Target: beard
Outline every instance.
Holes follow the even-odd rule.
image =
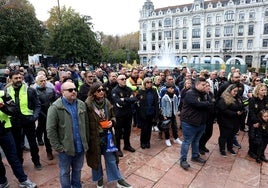
[[[18,81],[19,82],[13,83],[13,85],[16,89],[17,88],[22,86],[22,82]]]

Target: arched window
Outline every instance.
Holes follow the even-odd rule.
[[[233,21],[234,19],[234,11],[230,10],[226,12],[225,13],[224,17],[225,21]]]
[[[164,21],[164,27],[170,27],[171,25],[171,19],[170,18],[166,18]]]

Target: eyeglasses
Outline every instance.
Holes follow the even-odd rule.
[[[148,83],[153,83],[151,81],[147,81],[149,82],[145,82]]]
[[[46,80],[40,80],[40,82],[46,82]]]
[[[102,91],[103,92],[105,92],[105,89],[103,88],[95,90],[99,93]]]
[[[64,89],[64,91],[66,91],[70,92],[70,93],[74,91],[77,92],[77,89],[75,88],[71,88],[67,89]]]
[[[122,78],[118,80],[125,81],[126,79],[126,78]]]

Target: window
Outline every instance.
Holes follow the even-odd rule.
[[[183,49],[187,49],[187,43],[185,42],[183,42]]]
[[[194,18],[193,16],[192,23],[194,25],[200,25],[201,24],[200,19],[200,17],[199,16],[195,16]]]
[[[178,51],[179,47],[179,43],[175,43],[175,49],[177,49]]]
[[[241,50],[243,47],[243,40],[238,40],[237,45],[237,49]]]
[[[200,43],[198,42],[192,42],[192,49],[200,49]]]
[[[221,16],[222,15],[218,14],[216,16],[216,23],[219,23],[221,20]]]
[[[164,21],[164,27],[170,27],[171,25],[171,19],[170,18],[166,18]]]
[[[211,41],[207,41],[206,44],[206,48],[209,49],[211,48]]]
[[[167,39],[165,38],[170,39],[171,39],[171,31],[164,31],[164,38]]]
[[[155,33],[152,33],[152,41],[155,41],[156,35],[155,37]]]
[[[163,21],[159,20],[158,25],[160,27],[162,27],[162,22]]]
[[[234,11],[229,10],[229,11],[226,12],[224,16],[225,21],[233,21],[234,19]]]
[[[212,23],[212,17],[213,16],[209,15],[207,17],[207,23]]]
[[[179,22],[180,21],[179,18],[176,18],[176,26],[179,26],[180,25]]]
[[[251,38],[249,41],[248,39],[247,47],[248,49],[252,49],[253,47],[253,40]]]
[[[253,35],[254,31],[254,25],[249,25],[248,28],[248,35]]]
[[[158,40],[162,40],[162,32],[159,32],[158,35]]]
[[[179,30],[176,30],[175,33],[175,39],[179,39]]]
[[[186,39],[187,37],[187,30],[183,30],[183,39]]]
[[[146,45],[143,45],[143,51],[146,51]]]
[[[215,41],[215,49],[218,50],[220,46],[220,41]]]
[[[243,36],[244,30],[244,26],[243,25],[239,25],[238,28],[238,36]]]
[[[215,30],[215,37],[220,37],[220,27],[216,27]]]
[[[155,22],[153,20],[152,24],[152,28],[155,28]]]
[[[143,41],[146,41],[146,33],[143,33]]]
[[[267,18],[268,14],[268,9],[266,9],[265,11],[265,15]]]
[[[230,49],[228,50],[232,49],[233,44],[231,43],[234,41],[230,40],[223,40],[223,48],[226,49]]]
[[[233,36],[233,26],[225,26],[224,29],[224,36]]]
[[[143,23],[142,27],[145,31],[147,28],[147,24],[145,23]]]
[[[255,11],[253,10],[252,9],[249,13],[249,19],[254,19],[255,17]]]
[[[206,33],[207,38],[210,38],[211,36],[211,28],[207,28],[207,35]]]
[[[268,34],[268,23],[264,24],[264,33],[262,34]]]
[[[266,47],[267,49],[268,45],[268,39],[263,39],[263,43],[262,47]]]
[[[152,49],[154,52],[155,48],[155,44],[152,44]]]
[[[243,12],[239,12],[239,20],[241,21],[245,19],[245,13]]]
[[[183,20],[183,25],[187,25],[187,17],[184,17]]]
[[[192,38],[200,38],[200,29],[193,29],[192,32]]]

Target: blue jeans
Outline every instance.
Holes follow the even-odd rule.
[[[115,153],[113,152],[106,152],[106,148],[101,148],[101,152],[103,156],[104,156],[106,169],[107,177],[108,182],[112,182],[113,181],[122,179],[122,177],[121,175],[117,164],[116,161]],[[97,181],[103,178],[103,171],[101,161],[100,159],[100,163],[97,171],[92,169],[92,179],[93,181]]]
[[[186,160],[190,144],[191,144],[192,148],[192,158],[195,158],[199,156],[199,141],[205,130],[206,125],[205,124],[197,126],[194,126],[184,122],[181,122],[182,129],[183,135],[183,140],[181,148],[181,154],[180,161]]]
[[[70,156],[63,152],[60,152],[58,156],[59,162],[60,177],[60,181],[62,188],[80,188],[82,187],[81,182],[81,170],[83,166],[84,160],[84,152],[74,154],[76,155],[74,156]],[[72,173],[71,171],[72,169]]]
[[[8,132],[3,135],[0,135],[0,145],[2,148],[3,152],[4,152],[8,162],[10,165],[14,174],[20,183],[27,180],[27,175],[24,173],[22,165],[17,155],[16,146],[11,132]],[[2,162],[2,158],[0,153],[0,184],[4,183],[6,180],[6,176],[5,178],[6,173],[5,168]]]

